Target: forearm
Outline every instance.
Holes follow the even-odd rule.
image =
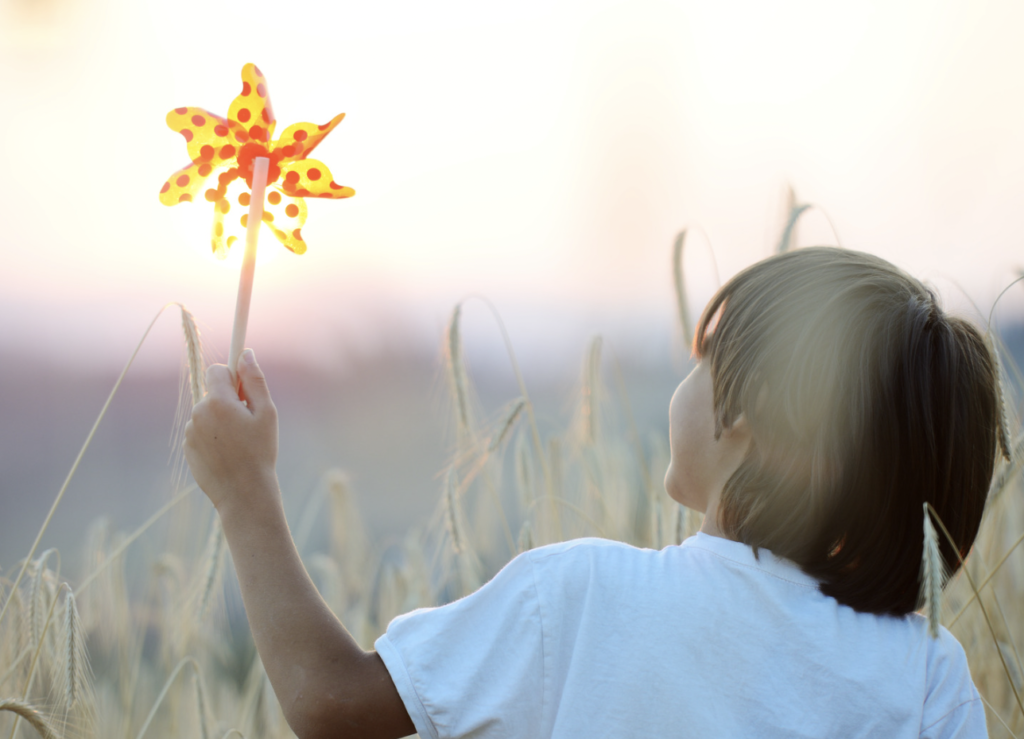
[[[239,503],[222,506],[220,513],[224,531],[231,550],[250,627],[262,662],[288,721],[298,736],[304,738],[323,735],[400,736],[399,728],[379,735],[364,723],[364,708],[374,703],[370,694],[384,669],[377,654],[363,652],[326,605],[305,570],[294,545],[285,518],[275,478],[254,483],[257,488],[233,497]]]

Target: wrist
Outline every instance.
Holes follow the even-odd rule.
[[[225,529],[249,521],[283,514],[279,484],[275,473],[272,469],[269,473],[255,475],[250,479],[236,483],[227,494],[220,496],[215,507]]]

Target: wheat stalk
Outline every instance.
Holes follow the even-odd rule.
[[[598,432],[598,413],[600,386],[600,372],[602,341],[601,336],[596,336],[591,340],[588,350],[583,379],[582,396],[583,401],[582,412],[586,438],[586,442],[590,444],[596,443]]]
[[[224,546],[223,530],[219,518],[215,516],[207,549],[206,566],[199,595],[197,617],[200,623],[205,619],[220,571]]]
[[[12,585],[12,590],[17,588],[24,576],[27,568],[67,489],[81,461],[124,378],[147,337],[158,319],[170,303],[160,309],[147,328],[128,361],[120,374],[69,471],[48,512]],[[0,622],[2,622],[11,600],[8,596],[0,610]]]
[[[937,533],[931,521],[927,502],[923,506],[924,517],[923,526],[923,547],[921,571],[921,597],[928,622],[929,632],[932,638],[937,638],[939,634],[939,627],[941,623],[941,609],[943,566],[940,553]]]
[[[58,735],[44,716],[29,703],[14,699],[2,699],[0,703],[0,711],[9,711],[29,723],[43,739],[58,739]]]
[[[196,697],[196,704],[199,721],[200,733],[201,739],[209,739],[209,734],[207,722],[207,712],[206,707],[207,703],[205,693],[205,688],[200,670],[195,665],[194,674],[194,685]]]
[[[999,423],[997,429],[997,436],[1000,452],[1007,462],[1012,461],[1012,452],[1010,444],[1011,437],[1006,399],[1006,391],[1003,381],[1002,365],[997,347],[990,330],[985,333],[985,341],[992,357],[995,366],[997,399],[999,414]]]
[[[1015,687],[1009,666],[1002,651],[999,647],[999,640],[997,636],[989,614],[980,595],[979,590],[964,560],[963,555],[957,548],[956,542],[931,504],[925,503],[926,508],[934,517],[936,522],[956,554],[960,563],[962,571],[972,591],[976,597],[989,632],[996,646],[996,651],[1008,680],[1010,689],[1021,713],[1024,717],[1024,702]]]

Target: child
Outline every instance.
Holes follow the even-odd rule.
[[[698,365],[679,387],[670,404],[671,463],[664,483],[674,500],[706,513],[702,531],[678,546],[652,551],[592,538],[548,546],[519,555],[476,593],[439,609],[422,609],[395,619],[369,654],[359,648],[321,599],[298,558],[286,524],[276,477],[277,423],[267,384],[250,350],[239,365],[240,393],[223,365],[209,368],[207,397],[196,406],[186,432],[186,456],[196,480],[217,508],[232,552],[255,644],[289,723],[299,737],[399,737],[418,731],[422,737],[985,737],[985,715],[961,646],[945,629],[931,639],[918,605],[924,502],[932,504],[966,556],[977,533],[995,458],[997,405],[995,365],[980,334],[967,322],[944,315],[924,285],[879,258],[851,251],[816,247],[779,255],[744,270],[721,289],[704,312],[693,343]],[[943,541],[942,555],[951,571],[957,570],[956,552]]]

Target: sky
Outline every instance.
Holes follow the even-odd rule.
[[[525,361],[575,364],[590,333],[601,333],[638,358],[660,356],[674,336],[670,258],[674,235],[688,228],[687,283],[695,313],[721,280],[770,253],[786,215],[787,187],[816,207],[800,226],[797,244],[834,243],[879,254],[934,284],[953,310],[983,313],[1020,267],[1024,185],[1024,7],[1014,2],[756,0],[592,0],[305,2],[0,0],[0,309],[0,353],[97,368],[120,367],[161,305],[178,300],[196,313],[211,355],[224,360],[242,250],[219,262],[209,252],[212,207],[204,201],[168,208],[158,202],[159,187],[188,160],[183,140],[163,123],[169,109],[192,104],[223,115],[239,90],[242,64],[254,61],[266,75],[280,130],[296,121],[324,122],[341,111],[348,115],[315,152],[357,196],[346,201],[310,203],[304,256],[290,254],[263,230],[247,341],[258,353],[329,367],[355,354],[436,346],[452,306],[471,295],[493,301]],[[175,318],[163,318],[139,359],[143,368],[177,367],[182,346]],[[465,312],[468,351],[492,352],[500,339],[483,301],[471,300]],[[999,320],[1012,321],[1024,307],[1024,288],[1002,302]]]

